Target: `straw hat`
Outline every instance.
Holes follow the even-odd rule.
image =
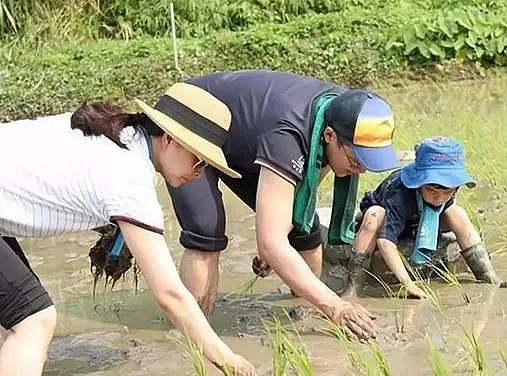
[[[241,178],[240,174],[230,168],[221,149],[227,136],[231,121],[231,114],[227,106],[208,92],[196,86],[184,83],[176,83],[161,97],[154,108],[141,101],[136,99],[136,103],[144,113],[162,129],[188,150],[214,167],[234,178]]]

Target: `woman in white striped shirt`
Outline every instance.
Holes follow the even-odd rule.
[[[28,121],[23,124],[0,127],[0,302],[0,321],[3,343],[0,348],[0,375],[19,375],[19,364],[24,364],[24,375],[41,375],[48,346],[54,332],[56,313],[51,299],[30,267],[15,237],[42,238],[70,232],[84,231],[112,223],[119,227],[156,301],[176,326],[203,348],[206,357],[221,369],[227,368],[237,375],[255,375],[254,367],[223,343],[209,325],[196,302],[180,280],[163,236],[163,214],[157,199],[155,184],[156,171],[160,173],[169,184],[178,186],[199,176],[208,163],[234,178],[240,175],[228,167],[221,149],[230,125],[230,112],[225,105],[210,94],[192,85],[180,83],[172,86],[153,108],[138,100],[142,113],[128,114],[115,105],[94,104],[81,107],[69,118],[64,116],[49,124],[34,124]]]

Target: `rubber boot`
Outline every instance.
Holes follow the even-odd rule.
[[[349,296],[357,296],[362,294],[364,290],[367,274],[367,270],[369,269],[371,261],[371,254],[366,252],[357,252],[356,250],[352,249],[348,262],[349,278],[349,283],[345,292],[344,295]]]
[[[323,265],[322,281],[333,291],[340,296],[344,293],[347,287],[348,282],[349,272],[346,267],[340,264],[332,265],[327,263]]]
[[[483,243],[482,242],[468,248],[461,253],[466,263],[471,270],[473,274],[478,281],[482,281],[490,284],[494,284],[499,285],[502,281],[498,277],[495,272],[489,255]]]

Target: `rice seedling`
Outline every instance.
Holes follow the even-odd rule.
[[[357,343],[353,342],[346,334],[342,328],[332,321],[324,318],[326,326],[324,332],[339,340],[354,373],[360,375],[374,375],[374,370],[369,361],[357,347]]]
[[[457,278],[456,274],[452,273],[444,263],[440,262],[438,267],[435,263],[430,264],[430,265],[437,275],[445,282],[449,285],[455,287],[459,292],[465,303],[470,304],[471,300],[469,296],[464,289],[462,285]]]
[[[255,276],[242,284],[236,289],[232,291],[225,295],[222,299],[227,299],[233,295],[237,294],[241,296],[246,294],[249,293],[250,295],[253,294],[253,288],[259,277],[260,276]]]
[[[433,376],[446,376],[449,374],[447,369],[443,362],[442,358],[440,354],[440,351],[434,346],[429,337],[427,337],[427,339],[429,343],[430,349],[429,362],[432,372]]]
[[[392,373],[390,365],[386,355],[381,346],[376,342],[369,342],[363,345],[350,339],[342,328],[335,323],[328,319],[325,319],[326,327],[324,331],[340,341],[354,373],[358,375],[377,376],[390,376]],[[368,355],[365,355],[360,346],[368,349]]]
[[[369,345],[370,349],[374,356],[377,368],[377,375],[384,376],[391,376],[391,369],[387,358],[383,349],[379,345],[378,343],[374,342]]]
[[[293,330],[297,337],[298,345],[290,340],[288,331],[281,323],[278,317],[274,316],[272,322],[263,322],[272,352],[273,376],[286,376],[287,368],[291,369],[293,373],[299,376],[312,376],[313,372],[309,358],[298,331],[292,322]],[[290,320],[289,314],[285,311],[286,316]]]
[[[461,203],[464,207],[472,223],[479,233],[482,238],[484,235],[483,227],[483,223],[478,213],[477,205],[472,202],[471,194],[466,195],[461,195]]]
[[[412,275],[417,285],[426,295],[428,300],[433,307],[439,312],[443,312],[443,307],[438,293],[431,288],[429,279],[422,276],[422,275],[419,269],[412,266],[412,264],[402,255],[401,255],[405,266],[410,275]],[[406,288],[402,285],[402,291]]]
[[[471,364],[472,370],[473,375],[478,376],[488,375],[488,369],[484,349],[479,341],[478,336],[475,332],[474,326],[471,331],[467,331],[462,325],[461,328],[464,333],[465,337],[465,341],[462,346],[465,351],[465,356]]]
[[[507,370],[507,355],[505,351],[501,350],[499,351],[500,359],[501,360],[503,364],[505,369]]]
[[[198,345],[191,341],[189,337],[185,335],[181,338],[175,339],[174,341],[178,347],[182,349],[185,354],[187,355],[191,362],[194,371],[196,376],[207,376],[208,373],[204,356],[202,346]]]
[[[366,270],[367,273],[371,276],[382,286],[388,297],[397,299],[395,301],[396,308],[394,311],[394,319],[396,331],[397,334],[401,334],[405,333],[406,313],[406,304],[401,300],[397,298],[401,297],[393,291],[391,287],[381,278]]]

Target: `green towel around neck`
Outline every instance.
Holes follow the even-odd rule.
[[[325,113],[330,101],[338,95],[330,92],[321,96],[316,100],[313,111],[315,115],[310,141],[309,154],[306,166],[306,172],[296,194],[293,207],[293,225],[299,230],[308,234],[312,229],[316,212],[317,191],[320,181],[320,171],[324,157],[324,143],[322,135],[326,125],[325,120]],[[351,244],[354,238],[354,215],[358,183],[358,175],[343,177],[335,177],[333,199],[333,207],[330,226],[329,225],[328,240],[330,245],[336,245],[345,243]]]
[[[352,244],[355,237],[355,218],[356,200],[358,191],[359,175],[351,175],[353,176],[335,177],[334,182],[332,211],[330,223],[328,231],[328,244],[334,246],[344,244]]]

